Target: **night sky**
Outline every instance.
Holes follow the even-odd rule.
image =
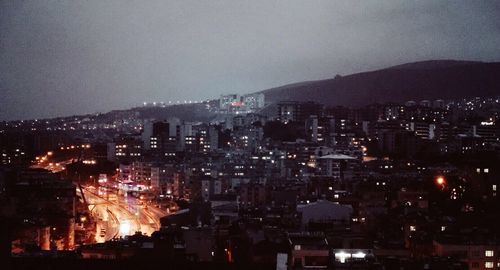
[[[494,1],[275,1],[269,0],[235,1],[174,1],[82,0],[78,1],[32,0],[1,0],[0,8],[0,120],[41,118],[107,111],[139,105],[146,101],[195,100],[215,98],[224,93],[247,93],[299,81],[332,78],[337,74],[347,74],[376,69],[408,62],[437,59],[500,61],[500,1]]]

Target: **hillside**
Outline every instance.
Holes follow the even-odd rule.
[[[447,60],[438,60],[405,64],[374,71],[354,74],[346,76],[339,76],[333,79],[305,82],[287,85],[262,91],[266,96],[266,101],[275,102],[283,100],[314,101],[329,105],[360,106],[371,103],[396,102],[402,102],[410,100],[437,99],[457,99],[475,96],[495,96],[500,95],[500,62],[489,63]]]

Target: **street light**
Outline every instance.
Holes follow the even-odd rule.
[[[439,176],[435,178],[435,182],[436,184],[437,185],[443,189],[446,185],[446,180],[444,176]]]

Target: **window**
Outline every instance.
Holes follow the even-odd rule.
[[[479,263],[477,262],[472,262],[471,267],[472,268],[479,268]]]
[[[494,251],[492,250],[486,250],[485,252],[485,256],[488,257],[493,257],[494,255]]]
[[[416,231],[416,226],[412,225],[408,228],[410,228],[410,231]]]
[[[351,258],[351,254],[349,253],[343,252],[345,251],[342,251],[335,253],[335,259],[341,263],[345,263],[346,261],[346,259]]]
[[[494,263],[492,262],[485,262],[485,268],[490,269],[492,269],[494,267]]]

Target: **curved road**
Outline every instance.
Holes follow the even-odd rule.
[[[86,187],[84,191],[90,209],[98,219],[97,225],[96,242],[102,242],[107,241],[120,236],[130,235],[136,232],[140,232],[147,235],[151,235],[155,231],[160,229],[160,218],[169,214],[167,211],[151,206],[145,208],[138,199],[130,196],[126,197],[122,196],[111,196],[116,199],[109,199],[105,189],[101,189],[97,190]],[[102,231],[105,237],[100,237]]]
[[[148,205],[145,209],[142,203],[139,199],[133,197],[115,196],[116,192],[110,192],[115,200],[109,199],[106,189],[101,189],[97,190],[94,188],[84,187],[83,192],[89,206],[89,209],[97,219],[96,238],[96,242],[104,242],[120,236],[130,235],[136,232],[140,232],[144,234],[149,235],[160,228],[160,218],[169,214],[168,211]],[[35,168],[41,168],[49,170],[53,172],[60,172],[65,170],[67,165],[73,162],[73,158],[56,162],[50,162],[47,154],[45,161],[40,161],[30,167]],[[81,192],[78,188],[76,192]]]

